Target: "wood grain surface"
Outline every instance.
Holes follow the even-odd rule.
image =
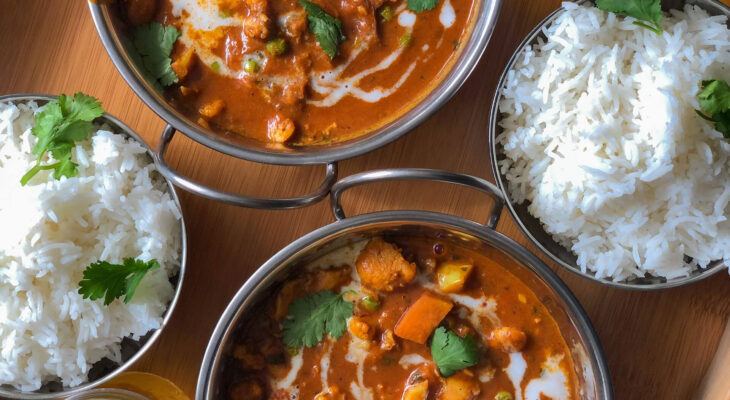
[[[688,399],[693,395],[712,359],[730,313],[730,278],[725,271],[692,286],[648,293],[610,289],[558,269],[560,275],[582,303],[598,332],[612,373],[617,399]],[[181,199],[189,237],[188,271],[178,307],[156,345],[132,369],[152,372],[169,378],[193,397],[203,352],[217,319],[237,289],[258,266],[293,240],[334,220],[326,202],[304,209],[289,211],[270,211],[239,209],[182,192]],[[85,0],[0,0],[0,94],[31,92],[58,94],[82,91],[102,99],[104,108],[134,129],[154,147],[165,123],[137,98],[113,66],[96,33]],[[491,100],[499,74],[520,40],[544,17],[559,6],[559,0],[504,0],[496,31],[478,67],[457,95],[431,119],[403,138],[369,154],[340,163],[340,176],[377,168],[400,167],[440,168],[471,174],[493,180],[488,151],[487,124]],[[168,160],[173,167],[195,179],[216,187],[258,195],[293,195],[313,189],[321,179],[324,167],[280,167],[250,163],[223,156],[179,135],[171,145]],[[389,183],[358,188],[346,194],[344,204],[349,214],[388,209],[417,209],[436,210],[478,221],[486,220],[489,202],[479,193],[442,184],[420,183]],[[504,213],[498,229],[533,250],[508,215]]]

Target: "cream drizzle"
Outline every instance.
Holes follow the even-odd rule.
[[[322,389],[323,391],[327,390],[329,386],[328,381],[329,370],[331,355],[334,347],[332,338],[328,336],[328,338],[324,345],[327,346],[327,350],[323,356],[320,362],[320,378],[322,382]]]
[[[357,365],[356,376],[358,380],[350,383],[350,391],[353,397],[357,400],[373,400],[374,397],[372,389],[365,386],[364,381],[364,367],[367,356],[370,343],[352,336],[348,347],[348,351],[345,357],[346,361]]]
[[[291,367],[289,371],[284,379],[278,381],[274,381],[274,386],[278,389],[289,389],[293,384],[296,379],[301,368],[303,364],[303,349],[301,349],[296,355],[291,357]]]
[[[510,363],[504,370],[515,388],[515,400],[522,400],[523,396],[521,385],[527,365],[522,353],[518,352],[514,352],[509,355],[510,359]]]
[[[418,354],[413,353],[411,354],[406,354],[402,356],[399,360],[399,365],[405,369],[407,369],[414,365],[420,365],[429,363],[429,361],[422,356]]]
[[[540,400],[541,394],[556,400],[568,399],[570,396],[567,384],[567,379],[559,364],[563,358],[563,354],[553,357],[549,357],[545,364],[543,364],[543,372],[539,378],[532,379],[525,388],[525,400]]]
[[[446,29],[450,28],[455,23],[456,17],[454,8],[451,4],[450,0],[444,0],[440,10],[439,21],[444,27]]]

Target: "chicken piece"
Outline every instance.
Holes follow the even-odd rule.
[[[372,339],[374,332],[373,328],[366,322],[361,318],[357,317],[353,317],[348,320],[348,330],[353,336],[358,338],[362,340],[368,340]]]
[[[397,343],[393,331],[389,329],[386,329],[381,336],[380,344],[380,348],[385,351],[389,351],[393,349]]]
[[[244,31],[245,35],[251,38],[256,38],[264,40],[269,38],[271,21],[267,14],[268,10],[268,0],[244,0],[249,10],[249,16],[244,21]]]
[[[267,137],[272,141],[276,143],[284,143],[293,135],[295,128],[293,121],[289,118],[285,117],[280,113],[276,113],[276,115],[268,120],[267,129]]]
[[[224,100],[217,99],[210,102],[201,107],[199,110],[200,115],[207,119],[213,118],[219,114],[225,106]]]
[[[152,22],[156,12],[157,6],[157,0],[125,0],[124,4],[129,22],[134,26],[143,25]]]
[[[230,398],[233,400],[263,400],[263,390],[260,385],[260,384],[254,381],[245,381],[236,385],[231,389],[230,394]]]
[[[285,33],[288,37],[299,40],[307,28],[307,22],[306,13],[302,12],[292,12],[284,16],[283,24]]]
[[[290,105],[303,104],[306,96],[306,88],[309,83],[309,77],[312,63],[308,53],[295,55],[290,61],[287,69],[286,78],[280,86],[280,98],[283,104]]]
[[[193,47],[189,47],[181,53],[175,56],[173,61],[170,67],[175,73],[179,80],[183,80],[188,74],[195,60],[195,50]]]
[[[509,353],[514,352],[518,352],[522,350],[526,344],[527,340],[527,336],[522,330],[511,327],[501,327],[491,331],[487,339],[488,342],[491,347],[496,348]]]
[[[356,40],[369,46],[378,42],[377,29],[377,23],[375,15],[375,9],[370,0],[341,0],[340,5],[345,21],[350,20],[354,21],[354,26],[352,27],[355,31]]]
[[[333,290],[348,283],[351,279],[351,267],[346,265],[341,267],[323,268],[318,268],[314,269],[307,279],[307,290],[313,292],[327,290]]]
[[[429,377],[432,379],[436,379],[433,375],[429,373],[427,367],[421,366],[411,372],[406,383],[402,397],[402,400],[425,400],[428,398],[429,390]]]
[[[478,382],[474,376],[470,371],[463,370],[445,379],[445,382],[440,392],[437,397],[437,400],[470,400],[476,398],[480,392],[480,387]]]
[[[422,380],[418,382],[413,384],[408,384],[405,388],[402,396],[402,400],[426,400],[428,396],[429,390],[429,384],[427,380]]]
[[[277,295],[274,305],[274,320],[280,321],[288,315],[288,308],[295,298],[303,296],[305,292],[302,280],[300,278],[295,280],[290,280],[285,283]]]
[[[345,400],[345,394],[337,386],[331,385],[325,390],[315,395],[314,400]]]
[[[406,261],[397,247],[387,242],[380,238],[374,238],[363,249],[358,256],[356,260],[356,266],[359,277],[364,285],[375,290],[384,291],[391,291],[398,287],[403,286],[414,279],[416,271],[416,265]]]
[[[246,345],[239,345],[235,347],[233,354],[234,358],[241,361],[242,369],[249,370],[263,370],[266,366],[266,361],[263,355],[259,353],[255,353],[251,351]]]

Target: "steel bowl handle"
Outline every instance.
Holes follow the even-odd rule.
[[[341,220],[346,218],[340,202],[341,195],[347,189],[364,184],[384,181],[401,180],[420,180],[450,183],[466,186],[484,192],[494,199],[494,203],[486,226],[495,229],[500,217],[501,211],[504,205],[504,200],[500,191],[495,185],[483,179],[469,175],[442,170],[411,168],[389,169],[369,171],[355,174],[340,180],[333,185],[330,195],[331,208],[336,219]]]
[[[336,163],[326,163],[326,174],[324,180],[316,190],[311,193],[299,197],[285,198],[260,198],[227,192],[205,186],[172,170],[165,160],[164,154],[176,131],[172,126],[167,125],[161,135],[158,149],[154,154],[160,173],[177,186],[187,191],[206,198],[238,206],[260,209],[288,209],[304,207],[315,203],[326,197],[337,178],[338,168]]]

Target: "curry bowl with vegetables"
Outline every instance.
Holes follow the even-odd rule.
[[[288,164],[318,163],[348,158],[387,143],[416,126],[451,97],[472,70],[492,33],[500,0],[316,0],[245,0],[122,0],[89,5],[106,48],[121,73],[139,96],[173,127],[201,143],[228,154],[255,161]]]
[[[494,231],[461,219],[434,213],[400,211],[361,215],[326,226],[293,243],[263,265],[239,291],[221,318],[208,347],[199,378],[197,398],[247,400],[282,399],[426,400],[513,399],[612,399],[610,379],[596,338],[582,309],[558,278],[539,260],[511,240]]]

